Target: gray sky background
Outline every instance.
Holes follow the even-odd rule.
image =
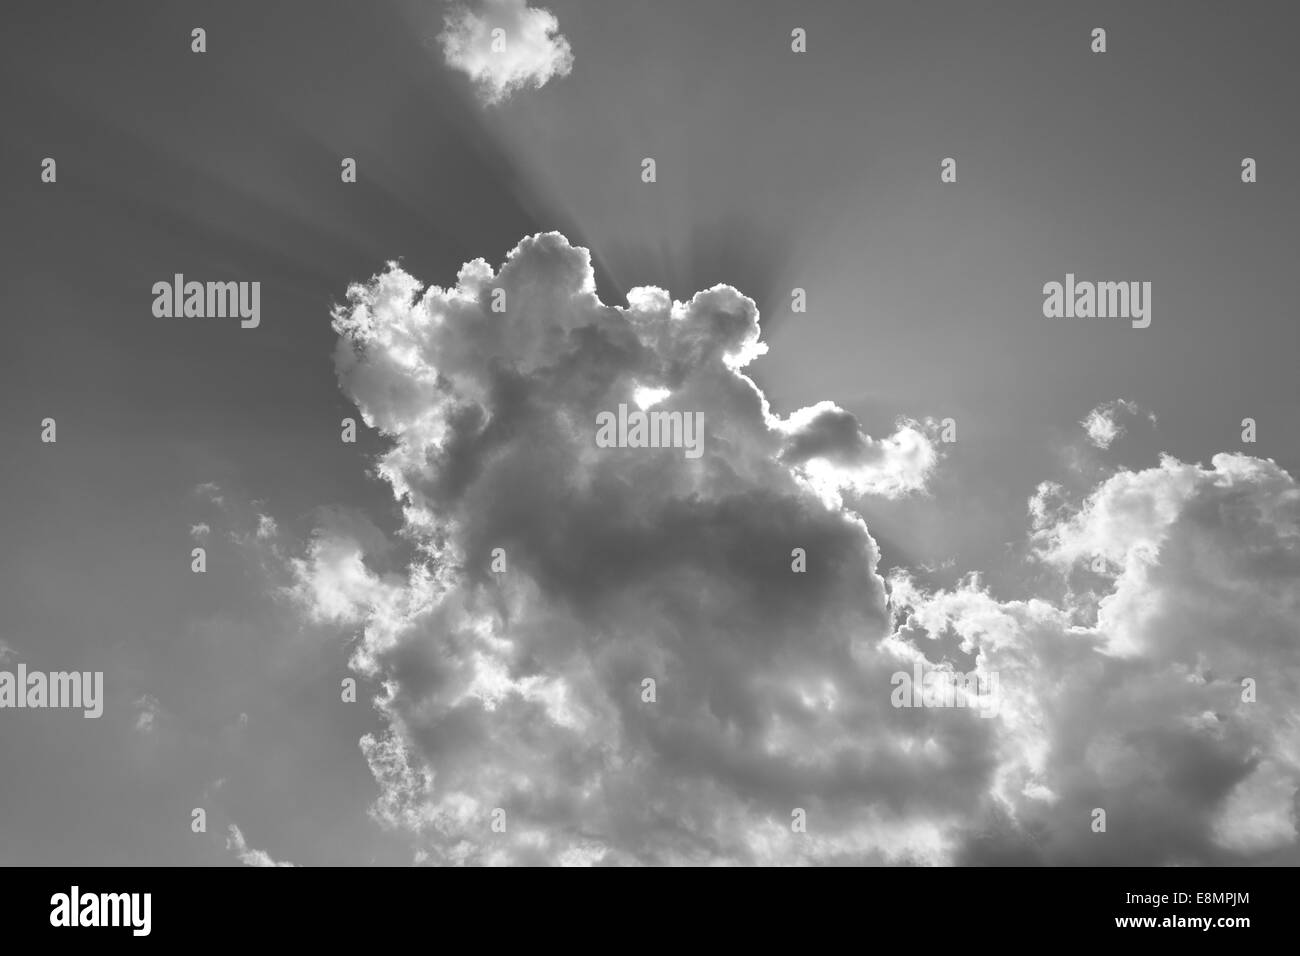
[[[663,285],[678,299],[725,282],[756,300],[770,352],[747,368],[780,415],[827,398],[853,413],[866,434],[890,435],[897,417],[956,419],[960,436],[921,496],[857,503],[882,553],[879,569],[908,568],[928,587],[949,587],[973,570],[1005,601],[1036,595],[1041,583],[1023,573],[1029,498],[1045,479],[1085,492],[1117,467],[1154,468],[1162,452],[1192,463],[1234,451],[1300,468],[1294,263],[1298,242],[1295,9],[1287,4],[1146,3],[548,2],[575,54],[572,74],[485,107],[437,48],[443,3],[6,3],[0,40],[2,283],[9,341],[0,358],[0,530],[0,637],[29,668],[106,671],[105,718],[25,711],[0,714],[0,863],[229,864],[228,823],[276,858],[309,864],[410,863],[410,841],[366,815],[379,790],[356,741],[385,723],[371,708],[338,702],[354,631],[305,623],[229,539],[270,514],[298,549],[332,514],[363,515],[390,536],[402,522],[391,492],[368,468],[386,442],[367,428],[355,447],[338,442],[338,420],[357,411],[335,377],[330,308],[393,258],[424,283],[452,284],[462,263],[481,256],[495,267],[524,235],[555,228],[591,251],[602,301],[619,306],[632,286]],[[242,331],[235,320],[154,319],[150,286],[173,275],[262,282],[262,326]],[[1082,279],[1151,281],[1154,321],[1142,331],[1121,320],[1045,320],[1041,286],[1070,272]],[[1122,397],[1153,413],[1104,453],[1086,444],[1079,422],[1096,406]],[[190,528],[210,523],[209,574],[190,574]],[[208,835],[190,834],[190,808],[208,809]],[[341,157],[358,159],[358,184],[339,183]],[[1109,53],[1089,53],[1091,27],[1107,28]],[[1241,157],[1258,159],[1259,183],[1240,183]],[[958,183],[940,185],[939,161],[957,158]],[[207,29],[208,53],[190,53],[191,27]],[[39,422],[57,419],[58,444],[41,445]],[[1240,420],[1258,421],[1259,443],[1242,446]],[[44,156],[57,158],[58,184],[39,182]],[[789,52],[794,26],[808,29],[808,53]],[[790,313],[793,286],[807,288],[808,312]],[[657,159],[658,183],[639,182],[644,156]],[[399,545],[376,566],[396,571],[405,553]]]

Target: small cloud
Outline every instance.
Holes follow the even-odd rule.
[[[154,730],[160,713],[160,705],[157,699],[150,695],[143,695],[133,702],[138,711],[135,722],[135,729],[141,733],[149,733]]]
[[[1097,406],[1080,423],[1084,428],[1091,443],[1100,449],[1108,449],[1115,440],[1126,433],[1126,426],[1120,421],[1121,417],[1135,418],[1145,416],[1153,426],[1157,424],[1156,416],[1150,412],[1144,412],[1135,402],[1119,399]]]
[[[200,497],[206,498],[210,501],[220,506],[224,503],[224,498],[220,493],[221,489],[215,482],[205,482],[195,486],[192,493]]]
[[[473,4],[458,4],[446,15],[444,29],[439,38],[447,64],[469,76],[484,101],[490,104],[502,102],[517,90],[530,86],[540,88],[553,77],[567,75],[572,69],[573,57],[569,42],[558,31],[558,20],[548,10],[528,7],[526,0],[482,0]]]
[[[204,538],[210,534],[210,526],[206,523],[201,522],[191,526],[190,531],[191,536],[197,540]]]
[[[259,539],[266,539],[275,536],[279,530],[274,518],[264,514],[258,514],[258,525],[256,534]]]

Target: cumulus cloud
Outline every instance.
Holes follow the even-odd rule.
[[[1098,554],[1109,586],[1058,606],[1042,600],[998,601],[973,577],[951,591],[924,593],[903,573],[893,579],[893,597],[902,620],[929,639],[951,632],[978,655],[980,669],[999,673],[1005,704],[1000,715],[994,793],[1012,826],[968,845],[969,860],[1091,864],[1231,862],[1296,846],[1294,807],[1300,787],[1300,666],[1300,490],[1291,476],[1270,461],[1221,453],[1208,468],[1165,457],[1156,468],[1113,474],[1076,506],[1043,507],[1044,488],[1032,508],[1038,558],[1063,573]],[[1089,829],[1093,808],[1107,811],[1106,835]]]
[[[249,847],[240,829],[235,824],[229,824],[226,842],[227,850],[235,853],[244,865],[252,867],[294,867],[295,863],[284,861],[276,861],[265,851]]]
[[[1096,406],[1080,423],[1084,428],[1091,443],[1100,449],[1108,449],[1115,440],[1126,433],[1125,419],[1145,417],[1155,426],[1157,419],[1153,413],[1144,412],[1135,402],[1119,399]]]
[[[716,286],[682,302],[650,286],[632,290],[624,308],[600,302],[588,253],[551,232],[523,240],[498,270],[474,259],[450,288],[427,287],[396,266],[353,289],[335,317],[339,382],[369,424],[392,440],[375,469],[392,485],[419,557],[403,580],[376,572],[355,529],[320,530],[294,568],[297,597],[316,619],[363,626],[352,666],[382,689],[377,702],[390,728],[361,742],[382,791],[374,817],[417,836],[421,858],[434,862],[764,862],[837,859],[939,861],[948,850],[948,827],[981,774],[979,762],[957,757],[988,731],[977,721],[904,716],[889,706],[889,675],[906,661],[880,643],[890,624],[877,549],[860,516],[839,504],[840,491],[888,496],[920,491],[937,455],[923,425],[908,422],[883,440],[866,435],[851,414],[827,402],[779,417],[743,368],[764,350],[755,303],[729,286]],[[702,455],[690,460],[674,447],[596,447],[596,415],[623,406],[703,417]],[[805,835],[790,830],[796,807],[817,822]],[[495,810],[504,811],[505,835],[491,829]],[[505,312],[492,311],[496,289],[504,292]]]
[[[765,350],[755,303],[724,285],[676,302],[660,288],[632,289],[625,307],[599,301],[588,253],[553,232],[524,239],[498,269],[474,259],[450,287],[426,286],[397,266],[351,288],[334,317],[338,381],[367,423],[389,440],[374,469],[392,487],[415,558],[404,572],[382,571],[388,538],[358,515],[328,515],[292,568],[291,594],[316,621],[361,629],[350,665],[373,684],[386,729],[360,741],[381,793],[370,811],[380,824],[409,833],[417,861],[436,863],[1194,862],[1277,852],[1294,844],[1297,607],[1300,552],[1295,482],[1272,462],[1221,454],[1209,469],[1168,458],[1144,472],[1116,472],[1078,501],[1048,482],[1030,499],[1028,582],[1056,581],[1041,597],[1004,601],[971,575],[950,591],[927,591],[903,570],[881,577],[879,550],[856,506],[924,492],[939,459],[932,421],[900,419],[892,436],[872,438],[849,411],[824,401],[781,417],[745,370]],[[621,407],[703,416],[702,455],[691,460],[672,447],[597,447],[596,415]],[[998,678],[1001,704],[991,719],[971,709],[893,706],[893,676],[915,670]],[[1108,809],[1109,835],[1090,832],[1092,808]],[[1259,681],[1258,700],[1242,701],[1243,677]],[[808,831],[790,826],[802,809]]]
[[[530,7],[525,0],[477,0],[473,3],[458,3],[448,12],[439,40],[448,65],[468,75],[485,102],[497,104],[524,87],[540,88],[552,78],[566,76],[572,70],[573,56],[569,43],[559,31],[558,20],[546,9]]]

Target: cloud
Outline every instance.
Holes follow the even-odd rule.
[[[226,840],[226,848],[236,854],[244,865],[252,867],[295,867],[294,863],[283,861],[275,861],[266,851],[250,848],[247,844],[242,832],[236,825],[230,824],[228,828],[228,836]]]
[[[146,694],[136,699],[133,706],[137,709],[135,728],[138,732],[148,734],[156,728],[161,709],[158,699]]]
[[[209,525],[204,522],[200,522],[191,526],[190,531],[191,536],[196,540],[200,540],[208,536],[211,530]]]
[[[366,558],[386,554],[390,546],[384,534],[362,515],[333,509],[322,512],[321,521],[303,557],[289,560],[293,582],[284,591],[308,610],[313,620],[320,622],[354,623],[381,612],[398,613],[390,607],[401,602],[405,593],[404,582],[398,577],[383,578],[367,565]]]
[[[1164,457],[1157,468],[1113,474],[1075,507],[1034,508],[1038,558],[1064,575],[1099,554],[1105,587],[1071,595],[1059,605],[1042,600],[998,601],[972,577],[951,591],[923,592],[903,573],[891,582],[894,601],[910,630],[931,637],[952,633],[977,654],[981,670],[999,673],[1004,702],[999,721],[994,792],[1010,826],[966,846],[966,862],[1012,861],[1084,864],[1239,863],[1250,854],[1296,850],[1294,805],[1300,790],[1300,666],[1300,487],[1276,464],[1242,455],[1220,454],[1209,469]],[[1094,807],[1107,810],[1108,831],[1092,833],[1089,818]],[[1245,678],[1258,685],[1255,700],[1246,700]]]
[[[764,350],[755,303],[728,286],[716,286],[682,302],[650,286],[632,290],[625,308],[600,302],[588,252],[549,232],[523,240],[498,270],[479,259],[465,264],[452,288],[425,287],[397,266],[354,288],[335,317],[339,382],[367,422],[391,440],[375,468],[392,486],[418,557],[405,577],[379,574],[357,528],[321,528],[294,567],[296,597],[314,619],[363,626],[351,664],[380,688],[376,703],[389,728],[361,741],[382,794],[372,810],[376,820],[411,832],[429,862],[617,862],[939,861],[948,850],[948,828],[983,772],[978,760],[958,758],[989,732],[979,721],[905,717],[889,706],[889,675],[906,661],[880,643],[890,624],[877,549],[862,520],[826,492],[843,488],[886,496],[920,490],[936,456],[921,425],[906,425],[884,440],[864,434],[851,414],[827,402],[780,418],[743,369]],[[674,448],[596,447],[596,415],[649,397],[656,412],[703,416],[702,455],[689,460]],[[791,831],[795,807],[815,821],[806,835]],[[642,698],[647,677],[657,682],[654,703]],[[505,835],[491,829],[497,810],[504,812]],[[793,570],[801,548],[808,571]]]
[[[927,591],[902,569],[881,577],[879,548],[849,495],[871,495],[874,508],[925,490],[940,461],[932,422],[901,418],[893,435],[876,439],[831,401],[779,416],[745,370],[765,349],[755,303],[726,285],[678,301],[651,286],[632,289],[624,307],[600,302],[588,253],[549,232],[522,240],[498,269],[474,259],[448,288],[424,285],[396,265],[352,289],[334,317],[339,385],[389,444],[373,464],[401,506],[400,536],[416,554],[403,573],[391,569],[391,540],[357,514],[327,514],[292,571],[291,595],[313,620],[361,629],[350,664],[371,685],[386,728],[360,740],[380,793],[370,812],[378,823],[409,834],[416,860],[436,864],[1119,862],[1151,864],[1242,860],[1295,851],[1297,644],[1300,639],[1300,489],[1275,463],[1238,455],[1217,455],[1209,468],[1165,458],[1153,469],[1114,472],[1077,500],[1049,481],[1030,499],[1022,598],[1001,599],[972,574],[950,590]],[[596,447],[596,414],[623,406],[703,417],[702,456],[689,460],[673,447]],[[991,719],[969,709],[895,708],[892,676],[917,669],[998,679],[1001,705]],[[1090,831],[1093,808],[1108,809],[1108,834]],[[1242,700],[1244,677],[1258,681],[1258,700]],[[791,829],[800,809],[808,831]]]
[[[1096,406],[1080,424],[1084,427],[1090,441],[1095,446],[1104,450],[1109,448],[1113,441],[1126,433],[1126,428],[1121,419],[1142,417],[1144,413],[1136,403],[1123,399],[1119,399]],[[1156,415],[1146,411],[1145,416],[1153,426],[1157,423]]]
[[[781,454],[782,460],[793,466],[797,474],[818,489],[836,507],[839,503],[839,493],[849,491],[859,495],[878,495],[896,497],[922,490],[939,457],[932,437],[938,426],[930,420],[924,425],[907,419],[899,420],[897,433],[877,441],[861,431],[854,416],[827,400],[793,413],[787,420],[769,419],[770,424],[787,436],[787,443]]]
[[[221,493],[219,485],[213,482],[207,482],[196,485],[192,490],[192,494],[206,499],[219,507],[224,505],[224,497]]]
[[[439,40],[448,65],[468,75],[485,102],[497,104],[524,87],[540,88],[552,78],[566,76],[572,70],[573,56],[569,43],[559,32],[558,20],[548,10],[529,7],[526,0],[479,0],[471,4],[457,4],[447,14]]]

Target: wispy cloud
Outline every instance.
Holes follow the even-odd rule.
[[[244,865],[254,867],[292,867],[297,864],[285,861],[276,861],[265,851],[249,847],[240,829],[235,824],[230,824],[228,828],[228,836],[226,842],[227,849],[235,853]]]
[[[1080,423],[1084,428],[1091,443],[1100,449],[1108,449],[1115,440],[1126,433],[1125,419],[1144,417],[1154,426],[1157,422],[1156,416],[1150,412],[1144,412],[1135,402],[1119,399],[1096,406]]]

